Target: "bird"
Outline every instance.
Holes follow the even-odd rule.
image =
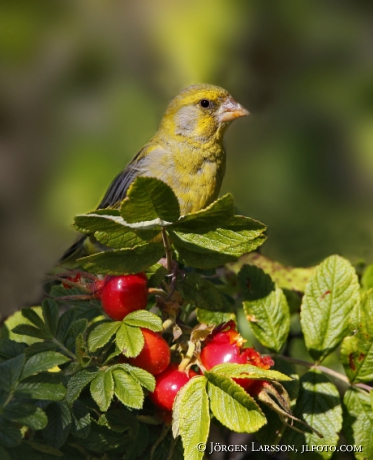
[[[196,212],[206,207],[218,198],[226,167],[226,155],[223,143],[223,138],[227,128],[233,120],[250,114],[242,105],[235,101],[228,91],[218,86],[207,84],[195,84],[181,90],[169,104],[162,118],[157,132],[133,158],[127,166],[113,180],[97,209],[118,208],[125,197],[129,187],[138,176],[152,177],[163,181],[172,188],[179,202],[181,215]],[[72,267],[78,258],[97,252],[103,249],[92,235],[84,235],[61,256],[59,265]]]

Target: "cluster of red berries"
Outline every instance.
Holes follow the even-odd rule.
[[[171,362],[171,354],[169,345],[161,334],[142,328],[142,332],[144,339],[144,347],[138,356],[134,358],[128,358],[128,362],[149,372],[156,377],[156,386],[154,392],[150,393],[149,397],[156,406],[165,411],[171,411],[176,396],[180,389],[192,378],[198,374],[191,369],[187,371],[180,371],[177,364]],[[93,295],[101,300],[102,306],[107,315],[116,321],[120,321],[131,312],[146,308],[148,295],[147,280],[145,273],[139,273],[130,275],[114,276],[108,276],[101,280],[94,281],[91,286],[91,291]],[[236,324],[233,320],[217,326],[214,330],[206,339],[200,355],[200,363],[202,369],[210,370],[218,364],[227,363],[250,364],[268,370],[274,363],[270,357],[263,357],[254,348],[243,348],[243,339],[236,329]],[[247,378],[233,379],[246,390],[253,394],[260,390],[262,384],[262,380],[252,380]]]

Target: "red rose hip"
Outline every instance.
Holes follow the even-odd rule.
[[[108,316],[115,320],[120,321],[127,315],[133,311],[144,309],[147,304],[147,280],[146,275],[142,273],[128,275],[114,276],[107,277],[105,280],[104,285],[98,294],[104,310]]]
[[[171,355],[169,346],[165,339],[159,334],[147,329],[141,329],[144,337],[144,347],[138,356],[134,358],[128,358],[128,362],[133,365],[141,368],[147,371],[153,375],[157,375],[163,372],[169,366]]]

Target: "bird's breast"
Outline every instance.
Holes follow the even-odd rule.
[[[225,153],[223,147],[218,146],[208,150],[204,149],[174,149],[166,150],[160,155],[158,151],[157,161],[153,160],[148,162],[147,172],[144,175],[158,178],[164,181],[173,189],[180,203],[180,210],[182,215],[198,211],[206,207],[218,197],[220,190],[225,170]],[[156,153],[148,156],[148,161],[152,155],[155,157]]]

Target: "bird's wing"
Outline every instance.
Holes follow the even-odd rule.
[[[144,171],[141,166],[147,156],[143,156],[144,148],[138,152],[138,153],[127,167],[115,177],[108,189],[104,197],[96,209],[104,209],[108,207],[118,207],[122,200],[125,198],[127,190],[136,177],[142,174]]]

